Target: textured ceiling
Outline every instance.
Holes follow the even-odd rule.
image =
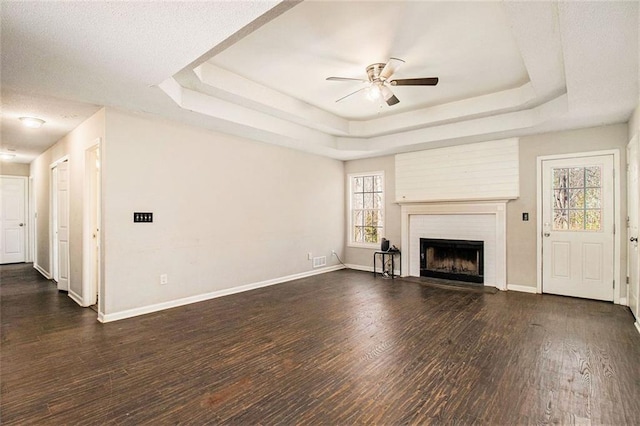
[[[191,2],[3,2],[1,12],[2,148],[24,149],[27,162],[102,105],[147,113],[198,126],[341,159],[365,157],[403,151],[626,121],[638,102],[638,2],[357,2],[197,1]],[[438,87],[394,87],[401,102],[394,107],[369,103],[357,95],[337,104],[334,100],[358,88],[358,84],[324,81],[327,76],[363,77],[367,64],[384,61],[392,55],[407,61],[395,76],[399,78],[439,76]],[[12,121],[30,105],[40,115],[60,118],[60,126],[45,126],[41,138],[27,137]]]

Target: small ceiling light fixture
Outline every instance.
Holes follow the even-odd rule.
[[[15,154],[5,153],[0,153],[0,160],[6,160],[4,161],[12,160],[14,157],[15,159]]]
[[[22,123],[25,126],[31,128],[39,128],[46,122],[43,120],[38,118],[32,117],[20,117],[19,119]]]

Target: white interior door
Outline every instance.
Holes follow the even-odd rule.
[[[56,187],[55,218],[54,223],[57,225],[55,229],[57,237],[57,285],[59,290],[69,291],[69,192],[69,179],[68,160],[57,164],[55,176],[57,176]]]
[[[640,255],[638,245],[638,234],[640,188],[638,180],[639,176],[639,145],[638,136],[635,136],[627,147],[627,159],[628,163],[627,184],[628,230],[627,234],[628,238],[628,265],[629,287],[629,305],[636,319],[640,318],[639,314],[640,286]]]
[[[0,176],[0,264],[25,262],[25,254],[26,218],[25,214],[26,190],[26,178],[22,177]]]
[[[599,156],[549,160],[542,161],[542,229],[543,233],[542,244],[543,255],[542,292],[548,293],[593,299],[613,301],[614,261],[614,174],[612,154]]]

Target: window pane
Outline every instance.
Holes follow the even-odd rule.
[[[355,177],[354,180],[354,192],[362,192],[363,190],[363,177]]]
[[[356,226],[363,226],[364,224],[364,218],[363,211],[359,210],[361,211],[354,211],[353,214],[353,225]]]
[[[374,177],[374,186],[373,190],[377,192],[382,192],[382,177],[378,175]]]
[[[354,194],[352,199],[353,201],[352,208],[355,209],[362,209],[364,208],[363,199],[363,194],[359,193],[360,194]]]
[[[367,176],[365,177],[364,178],[364,191],[367,192],[372,192],[373,190],[373,176]]]
[[[373,209],[374,207],[374,203],[373,198],[374,198],[372,193],[364,193],[364,201],[363,208],[368,209]]]
[[[597,231],[601,229],[601,210],[586,210],[586,218],[585,229]]]
[[[566,188],[567,186],[567,181],[568,177],[567,176],[568,172],[567,169],[553,169],[553,183],[554,181],[553,187],[557,189],[558,188]]]
[[[568,228],[568,211],[566,210],[560,210],[554,209],[554,214],[553,229],[556,230],[567,230]]]
[[[584,228],[584,219],[585,217],[584,210],[571,210],[569,211],[570,223],[570,229],[573,230],[583,230]]]
[[[590,208],[601,208],[601,188],[589,188],[585,190],[585,207],[589,209]]]
[[[580,188],[584,187],[584,168],[580,167],[581,168],[574,168],[568,169],[569,173],[569,188]]]
[[[378,212],[376,211],[366,211],[365,214],[365,226],[378,226],[379,222]]]
[[[377,209],[381,209],[383,207],[382,202],[382,194],[380,193],[375,193],[373,196],[373,208]]]
[[[568,190],[566,189],[561,189],[559,190],[554,190],[554,194],[553,207],[555,209],[564,209],[568,208]]]
[[[378,241],[378,228],[376,227],[365,227],[364,230],[364,239],[366,243],[377,243]]]
[[[354,242],[364,242],[364,240],[363,227],[359,226],[356,226],[354,229]]]
[[[584,208],[584,190],[582,189],[573,189],[569,190],[569,194],[570,192],[569,208],[574,209],[580,209]]]
[[[597,188],[601,187],[601,170],[599,166],[595,166],[591,167],[586,167],[586,186],[589,187],[597,187]]]

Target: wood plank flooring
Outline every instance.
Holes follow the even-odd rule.
[[[80,308],[28,265],[0,266],[1,345],[0,350],[0,423],[5,424],[133,424],[488,424],[492,425],[549,424],[640,425],[640,338],[627,307],[602,302],[510,292],[492,294],[445,289],[410,280],[374,278],[370,273],[344,270],[108,324],[98,324],[94,310]]]

